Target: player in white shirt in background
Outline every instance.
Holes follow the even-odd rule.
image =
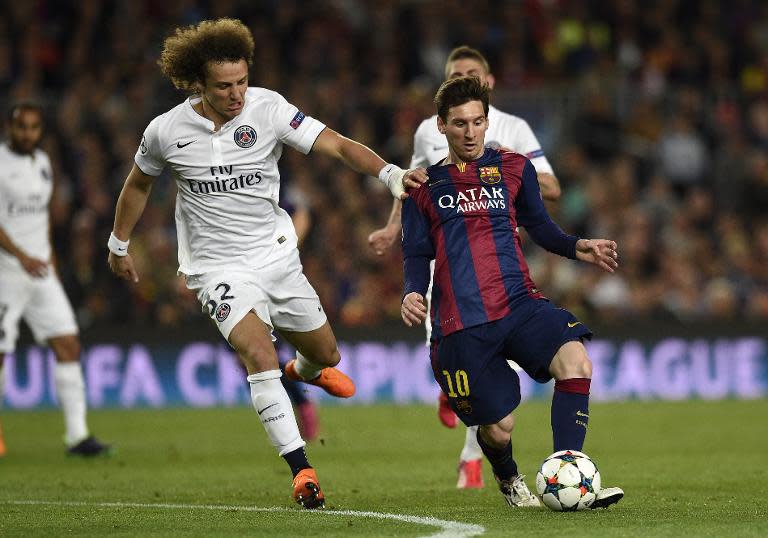
[[[404,186],[415,187],[427,180],[425,170],[406,171],[387,163],[367,147],[342,136],[315,119],[305,115],[276,92],[248,86],[249,67],[253,59],[254,41],[250,30],[238,20],[220,19],[182,28],[166,39],[159,63],[164,75],[192,97],[149,123],[117,203],[114,227],[108,243],[110,268],[117,276],[137,282],[138,276],[128,250],[129,238],[145,207],[154,179],[168,166],[177,183],[176,218],[180,272],[247,370],[253,404],[272,444],[289,465],[293,474],[294,500],[307,509],[324,506],[324,496],[308,461],[289,398],[279,379],[281,375],[271,333],[274,329],[298,351],[297,358],[286,366],[286,376],[315,384],[337,397],[351,397],[355,389],[351,380],[333,367],[340,361],[336,340],[317,295],[302,272],[295,230],[287,213],[277,205],[280,181],[277,165],[284,143],[306,154],[312,151],[335,158],[358,172],[379,177],[395,195],[405,197]]]
[[[526,156],[535,167],[543,198],[550,201],[558,200],[561,192],[559,183],[533,132],[525,120],[490,106],[488,117],[488,129],[486,135],[486,146],[502,147]],[[440,133],[437,126],[437,117],[433,116],[421,122],[414,136],[414,148],[410,168],[427,167],[445,158],[448,153],[448,145],[444,134]],[[446,61],[445,72],[446,80],[463,76],[476,76],[492,89],[495,81],[486,58],[478,50],[461,45],[453,50]],[[484,484],[482,476],[482,466],[483,454],[476,438],[477,427],[469,427],[466,432],[465,443],[460,455],[457,488],[482,488]],[[395,199],[387,226],[370,233],[369,244],[378,255],[383,255],[400,235],[402,201]],[[457,418],[449,406],[445,395],[441,392],[438,410],[439,419],[446,427],[453,428],[457,425]],[[428,315],[425,324],[428,344],[431,336],[430,319]],[[426,299],[431,295],[431,282]],[[434,272],[434,260],[430,266]]]
[[[89,434],[86,419],[86,394],[80,360],[81,346],[74,314],[55,269],[49,231],[49,204],[53,190],[53,173],[48,155],[38,147],[43,135],[43,114],[41,106],[31,103],[20,103],[10,108],[7,127],[8,140],[0,146],[0,404],[3,399],[3,364],[5,355],[14,351],[21,318],[26,322],[37,342],[48,345],[54,352],[56,360],[53,373],[57,399],[64,415],[65,429],[64,440],[69,454],[83,456],[109,454],[110,448]],[[0,457],[6,450],[0,430]]]

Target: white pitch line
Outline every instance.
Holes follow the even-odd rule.
[[[240,511],[249,512],[288,512],[310,514],[361,517],[385,520],[394,520],[408,523],[438,527],[440,531],[422,538],[466,538],[483,534],[485,530],[482,526],[454,521],[437,519],[438,518],[352,510],[309,510],[300,512],[294,509],[275,507],[264,508],[249,506],[221,505],[205,505],[162,503],[98,502],[94,503],[71,501],[57,501],[12,500],[8,501],[0,501],[0,504],[25,505],[82,506],[86,507],[119,508],[171,509],[184,510]]]

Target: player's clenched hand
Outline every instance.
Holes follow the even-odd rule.
[[[376,230],[368,236],[368,243],[377,255],[382,256],[393,244],[398,234],[397,230],[390,227],[385,227]]]
[[[613,273],[618,266],[617,242],[605,239],[580,239],[576,244],[576,257],[580,260],[595,264],[605,271]]]
[[[401,316],[405,324],[410,327],[421,324],[426,318],[427,314],[427,310],[423,296],[416,292],[409,292],[404,298],[401,307]]]
[[[138,282],[139,280],[138,275],[136,271],[130,254],[123,256],[117,256],[110,251],[108,258],[108,264],[112,272],[119,277],[134,282]]]

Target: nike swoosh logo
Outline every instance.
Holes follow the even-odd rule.
[[[126,251],[127,249],[128,248],[118,247],[118,250],[121,251]]]
[[[448,148],[447,146],[433,146],[433,151],[437,151],[444,150]]]
[[[180,141],[178,142],[177,143],[177,148],[179,148],[180,149],[185,147],[196,141],[197,140],[193,140],[184,144],[183,145]]]
[[[576,321],[578,322],[568,322],[567,324],[569,328],[572,328],[581,323],[581,322]]]
[[[278,404],[276,403],[274,403],[258,411],[259,416],[260,415],[265,411],[270,408]]]
[[[578,416],[585,417],[589,418],[589,415],[577,410],[576,415]]]

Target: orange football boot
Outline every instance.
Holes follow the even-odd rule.
[[[313,468],[302,469],[293,479],[293,496],[295,501],[304,508],[309,509],[313,509],[324,508],[325,499],[318,482],[316,473]]]
[[[299,381],[318,386],[325,390],[330,395],[341,398],[348,398],[354,395],[355,391],[355,386],[353,380],[337,369],[332,367],[327,367],[322,370],[319,376],[311,380],[305,380],[295,371],[295,359],[289,362],[285,368],[285,372],[288,378],[295,381]]]

